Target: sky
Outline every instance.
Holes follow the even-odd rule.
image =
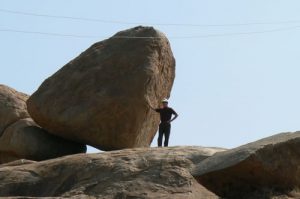
[[[299,88],[300,61],[299,57],[300,43],[300,1],[296,0],[205,0],[151,0],[112,0],[108,1],[90,0],[71,0],[67,1],[55,0],[29,0],[25,1],[9,0],[0,0],[0,54],[1,60],[0,83],[31,95],[46,78],[50,76],[94,43],[107,38],[119,31],[140,25],[152,26],[166,34],[169,39],[176,61],[176,76],[169,104],[179,113],[179,117],[173,122],[170,142],[170,146],[185,145],[210,146],[232,148],[281,132],[288,132],[300,130],[300,95]],[[95,148],[89,147],[87,152],[97,152]],[[156,146],[156,136],[151,146]]]

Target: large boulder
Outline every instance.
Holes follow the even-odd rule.
[[[300,132],[296,132],[294,133],[285,133],[279,134],[241,146],[237,148],[223,152],[217,153],[213,156],[208,158],[196,165],[196,166],[192,173],[196,177],[199,182],[210,190],[225,198],[270,198],[277,194],[282,194],[300,189]]]
[[[148,107],[148,102],[152,103],[152,106],[158,106],[160,101],[165,97],[169,97],[175,75],[175,62],[168,39],[160,32],[151,27],[138,27],[120,32],[108,39],[94,44],[79,56],[70,62],[46,80],[42,84],[27,102],[29,113],[36,122],[51,133],[72,140],[88,144],[103,150],[111,150],[135,147],[148,147],[156,132],[159,121],[159,115]]]
[[[27,100],[29,96],[23,93],[17,91],[7,86],[0,84],[0,137],[8,126],[21,119],[29,117],[26,106],[26,100]]]
[[[16,166],[8,166],[0,168],[0,197],[7,197],[18,196],[24,198],[27,196],[36,197],[89,198],[123,199],[127,198],[146,199],[155,199],[159,198],[164,199],[217,199],[218,197],[199,184],[190,173],[194,165],[197,164],[218,151],[223,151],[223,149],[195,147],[174,147],[170,148],[151,148],[130,149],[119,151],[107,152],[96,154],[81,154],[35,163],[28,163],[24,165]]]
[[[86,147],[85,145],[66,140],[62,138],[49,134],[44,130],[37,126],[32,119],[26,118],[18,121],[8,127],[0,138],[0,164],[20,159],[39,160],[44,160],[72,154],[81,153],[86,153]]]

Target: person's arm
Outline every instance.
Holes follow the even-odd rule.
[[[172,108],[172,114],[175,116],[168,122],[171,122],[175,120],[178,116],[178,115]]]

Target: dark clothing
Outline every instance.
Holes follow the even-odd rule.
[[[171,121],[172,115],[172,114],[177,115],[177,114],[173,109],[169,107],[166,107],[164,108],[155,109],[156,112],[160,113],[160,118],[161,122],[159,126],[159,127],[158,146],[161,147],[162,145],[163,136],[165,137],[164,146],[167,147],[168,145],[171,128],[170,119]]]
[[[161,123],[159,126],[159,131],[158,142],[158,146],[160,147],[162,146],[163,134],[165,137],[164,146],[167,147],[168,145],[169,138],[170,134],[171,127],[170,123]]]
[[[163,108],[155,109],[155,111],[160,113],[161,124],[162,123],[166,123],[164,122],[170,121],[170,120],[172,116],[172,114],[177,115],[177,114],[173,109],[169,107],[167,107]]]

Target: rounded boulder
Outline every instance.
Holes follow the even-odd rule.
[[[148,106],[149,102],[154,106],[158,106],[161,100],[169,97],[175,76],[175,62],[169,42],[165,35],[151,27],[139,27],[134,28],[119,32],[109,39],[96,43],[43,82],[36,92],[31,96],[27,102],[29,113],[35,121],[49,132],[65,138],[90,145],[103,150],[112,150],[137,147],[149,147],[156,132],[159,122],[159,115]]]

